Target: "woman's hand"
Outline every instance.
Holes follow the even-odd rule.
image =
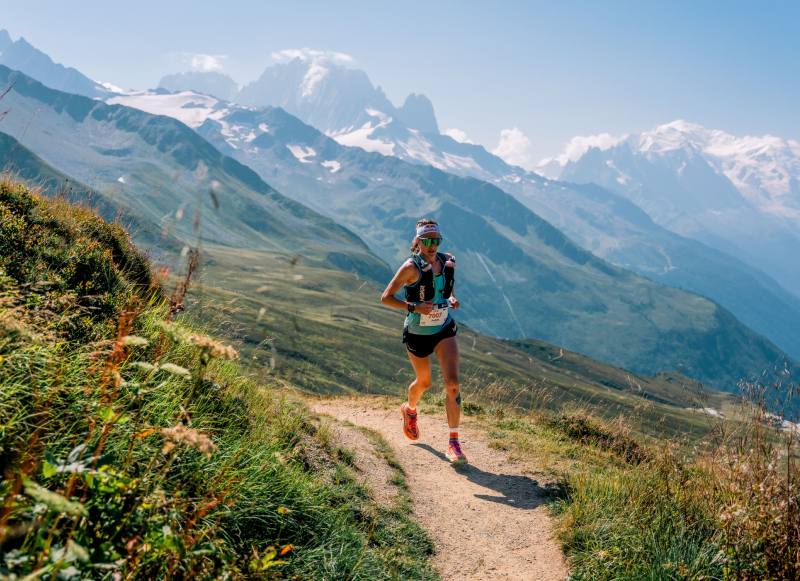
[[[432,311],[434,307],[434,303],[431,301],[426,301],[426,302],[415,304],[414,308],[414,312],[424,315],[428,315]]]
[[[452,296],[448,299],[450,303],[450,308],[454,309],[454,310],[459,308],[460,304],[458,300],[453,296]]]

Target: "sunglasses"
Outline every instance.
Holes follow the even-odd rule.
[[[435,246],[440,246],[443,239],[440,237],[436,238],[421,238],[420,241],[422,245],[426,247]]]

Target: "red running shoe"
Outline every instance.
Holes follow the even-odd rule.
[[[408,403],[403,403],[401,406],[401,412],[403,419],[403,430],[408,439],[415,440],[419,439],[419,429],[417,425],[417,413],[413,411],[413,413],[408,410]]]
[[[449,447],[446,453],[446,457],[452,462],[463,461],[465,464],[468,460],[461,450],[459,442],[457,440],[450,443]]]

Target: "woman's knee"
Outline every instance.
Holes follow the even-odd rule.
[[[431,385],[431,380],[429,379],[421,379],[417,378],[415,382],[417,388],[418,388],[424,391],[430,389]]]
[[[460,386],[458,377],[457,376],[453,378],[445,378],[445,389],[447,392],[451,392],[455,394],[458,394],[460,390]]]

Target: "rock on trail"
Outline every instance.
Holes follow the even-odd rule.
[[[462,426],[460,431],[462,447],[469,460],[469,466],[456,468],[443,456],[449,439],[444,415],[419,412],[420,439],[412,442],[403,435],[399,405],[389,409],[377,408],[361,400],[319,400],[311,403],[315,413],[327,414],[340,421],[348,420],[358,426],[365,426],[378,431],[389,444],[405,470],[413,503],[413,517],[432,536],[436,549],[433,560],[443,580],[563,580],[568,573],[561,551],[553,537],[551,524],[544,507],[545,492],[536,481],[520,473],[519,467],[507,461],[503,452],[491,449],[475,430]]]

